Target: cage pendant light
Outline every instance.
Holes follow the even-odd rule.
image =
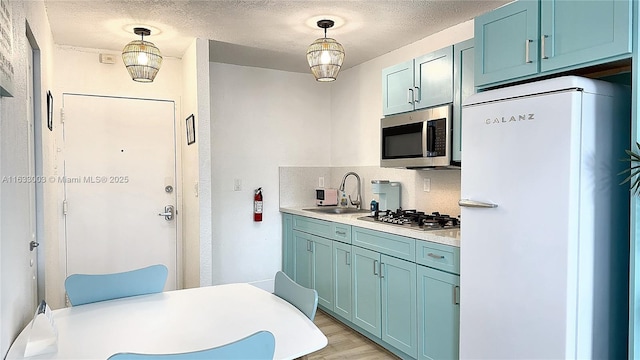
[[[135,27],[134,33],[141,36],[141,40],[136,40],[132,41],[125,46],[122,53],[122,59],[130,75],[134,81],[143,82],[153,82],[161,66],[163,59],[159,50],[153,43],[144,40],[144,36],[150,36],[150,30],[145,28],[141,28]]]
[[[324,29],[324,38],[318,38],[307,48],[307,59],[311,70],[317,81],[326,82],[336,80],[339,71],[343,63],[345,54],[343,46],[334,39],[326,37],[327,28],[331,28],[335,22],[331,20],[318,20],[317,26]]]

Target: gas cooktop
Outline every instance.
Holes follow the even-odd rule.
[[[394,212],[389,210],[376,212],[375,215],[361,217],[357,218],[364,221],[377,222],[420,230],[429,230],[452,229],[459,228],[460,220],[461,219],[437,212],[429,214],[420,211],[412,210],[405,210],[399,209]]]

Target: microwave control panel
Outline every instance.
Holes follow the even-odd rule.
[[[427,156],[430,157],[446,156],[447,132],[446,119],[439,119],[435,120],[431,120],[427,122]]]

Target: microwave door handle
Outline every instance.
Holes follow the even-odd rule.
[[[429,156],[434,152],[435,148],[436,136],[435,127],[431,125],[427,125],[427,137],[426,152],[425,156]]]

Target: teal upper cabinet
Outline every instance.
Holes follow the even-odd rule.
[[[452,161],[459,163],[461,162],[462,147],[461,142],[462,102],[469,96],[475,93],[474,78],[474,53],[474,39],[470,39],[454,45],[453,50],[453,68],[454,84],[453,89],[454,93],[453,98],[453,131],[452,154]]]
[[[511,3],[475,19],[475,46],[476,52],[475,85],[481,87],[485,85],[534,76],[539,73],[548,73],[573,69],[628,57],[631,53],[631,14],[632,2],[628,0],[606,0],[590,1],[556,0],[528,1],[521,0]]]
[[[413,83],[414,79],[413,72],[413,60],[412,60],[384,69],[382,72],[383,106],[383,114],[386,115],[410,111],[414,110],[413,97]]]
[[[414,106],[416,110],[424,108],[428,108],[452,102],[453,98],[453,47],[450,46],[420,57],[414,60],[414,88],[413,92],[414,102]]]
[[[546,0],[541,2],[541,30],[540,41],[541,71],[553,70],[587,62],[595,61],[617,55],[631,53],[632,49],[630,32],[632,21],[631,1],[623,0],[594,1]]]
[[[538,49],[537,45],[538,31],[538,1],[517,1],[475,18],[474,33],[476,55],[475,78],[475,85],[477,86],[538,73]]]
[[[451,103],[453,99],[453,47],[450,46],[385,69],[382,72],[383,112],[384,116],[436,106],[447,103]]]

